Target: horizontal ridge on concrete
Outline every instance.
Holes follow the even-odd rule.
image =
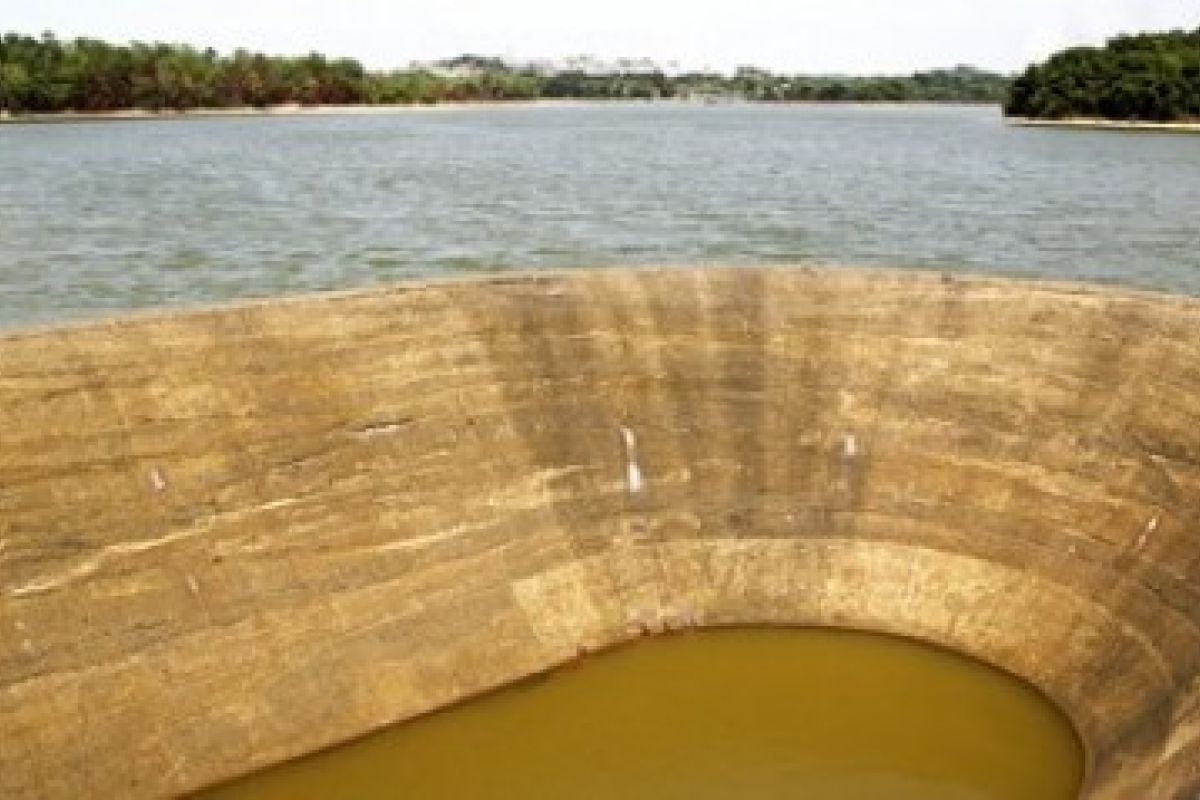
[[[425,284],[179,312],[0,336],[0,795],[7,798],[152,797],[185,792],[360,735],[649,632],[681,627],[736,624],[828,625],[898,633],[966,652],[1026,679],[1062,706],[1078,729],[1089,760],[1084,798],[1195,798],[1200,791],[1200,301],[1115,289],[885,270],[712,268],[580,271]]]

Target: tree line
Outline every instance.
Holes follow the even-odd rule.
[[[1002,101],[1008,89],[1008,78],[962,65],[954,69],[919,72],[909,76],[825,76],[781,75],[750,67],[739,68],[733,76],[696,72],[669,77],[661,74],[630,74],[590,75],[578,72],[566,72],[547,77],[541,83],[541,97],[611,98],[723,98],[762,102],[929,102],[994,104]]]
[[[729,98],[755,101],[940,102],[999,103],[1009,89],[1007,77],[966,67],[896,77],[786,76],[746,67],[731,75],[701,72],[669,76],[660,72],[615,72],[604,74],[576,71],[549,73],[512,67],[496,58],[465,56],[434,66],[446,69],[411,69],[373,73],[351,58],[329,58],[316,52],[300,57],[270,56],[238,48],[231,55],[185,45],[157,43],[111,44],[91,38],[60,40],[50,33],[37,37],[8,32],[0,40],[0,110],[12,113],[93,112],[132,109],[163,110],[284,105],[403,104],[547,98],[613,99]]]
[[[1108,41],[1105,47],[1075,47],[1056,54],[1043,63],[1033,65],[1014,81],[1005,106],[1005,114],[1021,117],[1055,119],[1082,117],[1137,121],[1200,121],[1200,28],[1193,32],[1177,31],[1119,36]]]

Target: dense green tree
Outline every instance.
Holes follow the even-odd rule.
[[[1106,118],[1115,120],[1180,121],[1200,119],[1200,32],[1179,31],[1120,36],[1110,40],[1104,48],[1076,47],[1055,54],[1044,63],[1032,65],[1014,81],[1005,104],[1005,113],[1014,116],[1055,119],[1074,117]]]
[[[86,37],[64,42],[47,33],[38,38],[11,33],[0,38],[0,110],[15,113],[72,111],[91,112],[136,108],[168,110],[221,107],[260,107],[284,104],[397,104],[538,98],[637,99],[735,97],[755,101],[890,101],[999,102],[1009,87],[1005,77],[964,67],[903,77],[868,78],[782,76],[745,66],[732,77],[709,73],[692,73],[672,77],[657,71],[615,71],[601,75],[576,70],[549,74],[512,68],[498,58],[469,54],[434,65],[437,71],[415,69],[371,74],[353,59],[330,59],[316,52],[300,57],[272,57],[240,49],[227,56],[185,45],[138,43],[117,46]],[[1170,67],[1181,76],[1196,65],[1181,60]],[[1186,103],[1189,98],[1179,97],[1170,102]]]

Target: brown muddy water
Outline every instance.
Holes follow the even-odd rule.
[[[1082,749],[1068,720],[1036,690],[1005,673],[947,651],[900,638],[838,630],[734,628],[677,634],[622,647],[342,746],[215,788],[198,796],[210,800],[298,798],[543,799],[696,800],[742,798],[797,798],[834,800],[1066,800],[1077,796],[1083,769]]]

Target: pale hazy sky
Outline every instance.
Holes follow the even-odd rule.
[[[742,0],[719,2],[703,0],[303,0],[0,0],[0,29],[36,33],[49,29],[64,37],[87,35],[114,41],[161,40],[214,46],[225,52],[238,45],[274,53],[319,52],[356,57],[372,68],[400,67],[412,60],[438,58],[469,52],[527,58],[589,53],[604,58],[645,56],[662,61],[675,59],[687,67],[710,66],[724,71],[742,63],[788,72],[900,72],[965,63],[1009,72],[1068,44],[1098,43],[1116,31],[1200,27],[1200,0]]]

